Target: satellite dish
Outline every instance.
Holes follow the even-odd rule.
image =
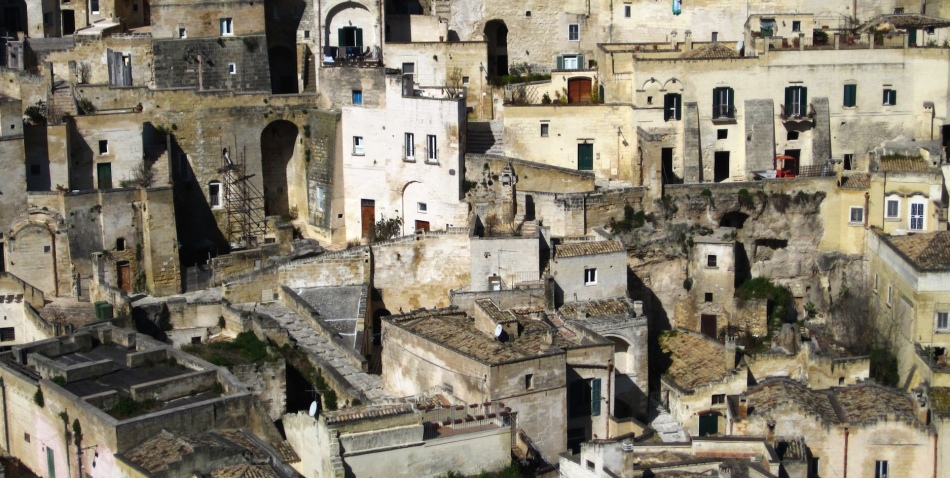
[[[310,406],[308,414],[312,417],[316,415],[318,406],[316,401],[313,401]]]
[[[503,328],[501,324],[497,324],[495,328],[495,330],[494,334],[496,338],[500,338],[503,332]]]

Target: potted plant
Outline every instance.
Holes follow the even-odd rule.
[[[140,102],[132,109],[136,112],[142,112],[143,108],[143,106],[141,102]]]

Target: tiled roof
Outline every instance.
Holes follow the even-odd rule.
[[[586,302],[577,302],[563,305],[558,311],[559,315],[563,318],[569,320],[576,319],[593,318],[613,316],[629,316],[632,312],[632,302],[626,298],[612,298],[608,299],[593,300]]]
[[[173,433],[163,429],[160,433],[124,453],[129,461],[153,474],[167,469],[182,461],[185,456],[192,454],[199,448],[216,448],[225,449],[229,448],[226,444],[205,433],[185,433],[179,432]]]
[[[211,472],[211,478],[282,478],[273,469],[270,465],[262,465],[242,464],[240,465],[229,466],[217,469]]]
[[[885,419],[889,414],[893,414],[897,420],[908,422],[917,422],[915,407],[909,396],[897,390],[870,383],[866,383],[834,390],[834,397],[843,414],[844,420],[850,424],[860,424]]]
[[[932,27],[937,28],[941,28],[950,26],[950,20],[942,18],[912,13],[906,14],[891,14],[879,15],[860,27],[859,31],[866,31],[879,26],[892,25],[896,28],[901,29],[918,29]]]
[[[840,187],[846,189],[860,189],[862,190],[869,189],[870,185],[870,175],[866,174],[851,174],[853,175],[842,176],[841,180]]]
[[[769,417],[780,407],[784,405],[793,405],[801,408],[803,412],[817,415],[825,424],[837,424],[841,421],[828,394],[811,390],[804,385],[795,381],[787,379],[769,379],[762,384],[748,391],[747,398],[748,415],[758,415]]]
[[[621,252],[625,251],[623,244],[618,241],[609,240],[607,241],[593,241],[568,243],[555,246],[555,258],[563,258],[588,255]]]
[[[288,441],[284,440],[274,444],[274,447],[286,463],[291,464],[296,463],[301,461],[299,456],[289,443]]]
[[[937,231],[939,232],[922,233],[903,236],[880,236],[910,262],[918,271],[923,272],[950,271],[950,231]]]
[[[891,172],[926,172],[930,170],[930,165],[923,158],[915,157],[899,157],[891,159],[881,159],[879,169],[880,171]]]
[[[939,417],[946,418],[950,417],[950,388],[946,387],[935,387],[930,390],[930,401],[933,412]]]
[[[735,58],[739,57],[739,53],[735,50],[721,43],[716,42],[692,50],[684,53],[680,56],[683,58],[690,59],[703,59],[726,58]]]
[[[334,424],[358,421],[366,419],[379,418],[404,414],[413,413],[413,408],[411,404],[405,403],[400,404],[366,406],[349,408],[341,410],[324,413],[325,422],[328,424]]]
[[[671,364],[665,374],[680,387],[686,390],[693,390],[697,387],[723,379],[727,373],[724,361],[724,346],[713,340],[695,332],[679,329],[670,334],[660,337],[661,350],[670,356]]]

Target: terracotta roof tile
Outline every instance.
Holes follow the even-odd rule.
[[[825,393],[811,390],[804,385],[795,381],[787,379],[770,379],[748,391],[748,414],[770,417],[783,405],[793,405],[801,408],[804,413],[817,415],[825,424],[837,424],[841,422],[829,395]]]
[[[950,388],[944,387],[936,387],[931,389],[930,394],[930,401],[933,412],[939,417],[946,418],[950,417]]]
[[[705,59],[728,58],[738,58],[739,54],[737,51],[721,43],[716,42],[692,50],[684,53],[680,56],[683,58],[690,59]]]
[[[862,190],[869,189],[870,185],[870,175],[866,174],[851,174],[853,175],[842,176],[841,180],[840,187],[846,189],[860,189]]]
[[[845,421],[851,424],[861,424],[885,419],[889,415],[893,415],[898,420],[915,423],[917,419],[914,404],[908,395],[900,391],[874,384],[867,383],[834,390],[834,396],[844,416]]]
[[[903,236],[891,236],[881,235],[881,237],[908,260],[918,271],[923,272],[950,271],[950,230],[926,233],[914,234]]]
[[[686,390],[693,390],[697,387],[723,379],[727,373],[724,362],[724,346],[709,338],[694,332],[678,329],[673,333],[665,335],[660,338],[661,349],[665,354],[669,354],[672,362],[665,374],[680,387]]]
[[[187,433],[179,432],[175,433],[163,430],[158,434],[124,453],[128,460],[151,473],[156,473],[169,468],[182,461],[184,457],[193,454],[197,448],[213,448],[226,449],[230,447],[207,434]]]
[[[242,464],[240,465],[229,466],[217,469],[211,472],[210,476],[213,478],[280,478],[280,475],[276,473],[270,465],[262,465]]]
[[[633,316],[633,305],[629,298],[611,298],[584,302],[577,302],[563,305],[558,311],[559,315],[563,318],[569,320],[615,316]]]
[[[625,251],[623,244],[618,241],[609,240],[607,241],[596,241],[578,242],[562,244],[555,246],[555,258],[563,258],[579,256],[621,252]]]
[[[897,157],[899,158],[887,159],[882,159],[880,162],[879,170],[889,172],[926,172],[931,169],[930,165],[923,158],[907,157]]]
[[[874,27],[876,30],[885,29],[889,26],[900,29],[916,29],[932,27],[937,28],[941,28],[950,26],[950,20],[942,18],[912,13],[906,14],[888,14],[880,15],[872,19],[864,25],[860,27],[859,31],[866,31]]]
[[[347,422],[353,422],[366,419],[377,418],[413,413],[413,408],[411,404],[405,403],[400,404],[376,405],[347,408],[346,409],[324,413],[325,422],[328,424],[335,424]]]

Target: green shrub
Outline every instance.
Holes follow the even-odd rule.
[[[43,394],[41,389],[39,387],[34,395],[34,401],[37,405],[41,407],[41,408],[45,406],[45,402]]]
[[[66,386],[67,382],[66,378],[63,376],[56,376],[51,379],[51,381],[62,387]]]
[[[870,357],[870,372],[871,378],[883,385],[893,387],[898,386],[899,378],[897,359],[891,350],[883,347],[879,347],[871,350]]]

